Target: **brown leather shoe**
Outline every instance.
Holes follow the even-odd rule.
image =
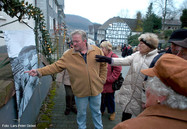
[[[109,120],[113,121],[114,119],[115,121],[115,112],[110,115]]]

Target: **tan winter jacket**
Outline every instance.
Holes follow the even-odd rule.
[[[134,117],[138,115],[138,114],[142,112],[142,92],[143,86],[142,84],[144,80],[145,76],[140,71],[141,69],[145,69],[150,67],[149,66],[152,60],[158,53],[157,54],[157,49],[154,50],[145,55],[140,54],[140,52],[139,51],[131,55],[124,58],[113,58],[113,65],[130,66],[130,68],[126,76],[122,86],[119,91],[117,95],[116,93],[116,98],[119,98],[119,101],[116,103],[119,103],[122,108],[122,110],[128,113],[131,113],[133,118]]]
[[[147,108],[139,115],[136,118],[127,120],[116,125],[113,129],[187,129],[187,110],[182,110],[169,108],[168,106],[156,105],[155,106],[151,106],[148,108]]]
[[[43,76],[60,72],[64,70],[65,69],[67,69],[68,73],[69,73],[72,90],[75,96],[79,97],[96,96],[103,91],[103,86],[106,80],[107,68],[107,64],[105,63],[96,62],[95,57],[95,55],[103,55],[103,53],[101,49],[94,45],[88,45],[87,59],[87,63],[86,64],[82,56],[79,52],[74,51],[74,49],[67,50],[59,60],[52,64],[42,68],[38,69],[38,72]]]

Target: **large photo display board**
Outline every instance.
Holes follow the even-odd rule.
[[[38,68],[38,58],[36,49],[34,32],[32,31],[28,31],[24,30],[26,31],[6,31],[4,32],[4,36],[7,47],[8,55],[11,61],[11,65],[14,78],[15,87],[16,93],[16,97],[18,113],[18,118],[20,118],[26,107],[33,93],[35,88],[38,84],[39,80],[38,77],[33,77],[23,72],[29,70]]]

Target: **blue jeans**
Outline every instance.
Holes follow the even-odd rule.
[[[80,97],[76,97],[75,95],[75,100],[77,108],[77,120],[78,128],[81,129],[86,129],[86,120],[87,106],[89,102],[89,106],[91,110],[92,118],[95,128],[96,129],[103,129],[102,120],[100,109],[101,103],[101,94],[100,94],[96,96]]]

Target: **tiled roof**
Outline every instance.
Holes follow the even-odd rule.
[[[101,24],[94,23],[93,25],[89,25],[89,32],[93,32],[91,31],[93,28],[95,33],[101,25]]]
[[[98,30],[98,28],[102,25],[100,24],[95,23],[93,24],[94,28],[94,31]]]
[[[132,31],[135,31],[136,27],[136,25],[137,19],[123,18],[118,17],[115,17],[111,18],[105,22],[102,26],[99,27],[99,29],[103,29],[104,30],[108,28],[109,24],[111,24],[115,22],[118,22],[125,23],[129,26]],[[166,25],[181,25],[181,24],[180,20],[174,19],[166,19],[165,21]]]
[[[133,31],[135,31],[136,27],[136,25],[137,19],[135,19],[123,18],[123,19],[126,23],[131,29]]]
[[[136,26],[136,19],[122,18],[118,17],[114,17],[112,18],[111,18],[105,22],[102,26],[99,27],[99,29],[104,29],[104,30],[108,28],[109,24],[111,24],[115,22],[118,22],[125,23],[129,26],[132,31],[134,31]]]
[[[176,19],[166,19],[165,22],[166,25],[181,25],[181,21]]]

